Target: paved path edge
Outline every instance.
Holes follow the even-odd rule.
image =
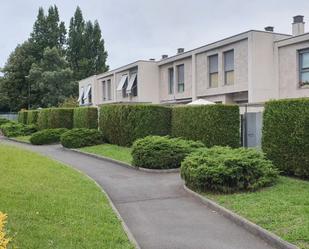
[[[246,219],[227,209],[213,201],[201,195],[190,189],[184,184],[184,188],[186,192],[196,199],[200,201],[208,207],[213,210],[222,215],[233,222],[242,227],[254,235],[257,236],[272,246],[279,249],[300,249],[296,246],[284,240],[278,236],[272,233],[257,225]]]

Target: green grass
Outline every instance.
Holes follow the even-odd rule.
[[[230,195],[226,195],[204,194],[208,197],[231,210],[281,237],[286,240],[298,246],[303,249],[309,249],[309,182],[285,177],[280,177],[278,184],[272,187],[266,188],[258,192],[234,194]]]
[[[133,245],[129,241],[118,219],[110,206],[106,197],[95,183],[87,177],[69,167],[37,154],[24,150],[9,146],[0,145],[0,211],[8,213],[8,222],[7,226],[9,235],[13,237],[14,246],[24,249],[42,248],[47,249],[83,249],[88,248],[111,249],[134,249]]]
[[[130,164],[131,164],[132,160],[131,152],[131,148],[116,145],[108,144],[101,144],[103,145],[99,145],[81,148],[80,150],[86,152],[91,153],[110,158],[120,161]]]
[[[20,136],[12,138],[15,139],[15,140],[25,142],[30,143],[30,137],[32,136]]]

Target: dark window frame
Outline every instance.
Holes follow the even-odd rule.
[[[209,74],[208,78],[209,82],[209,88],[214,88],[218,87],[219,83],[219,56],[218,54],[215,54],[208,56],[208,66]],[[211,59],[216,57],[217,59],[217,69],[216,71],[212,71],[211,68]],[[218,86],[213,86],[212,83],[211,78],[212,78],[211,76],[213,75],[217,75],[218,80],[217,85]]]
[[[183,64],[178,65],[176,66],[177,78],[177,92],[180,93],[186,92],[185,91],[185,65]],[[179,79],[180,78],[179,75],[180,70],[178,69],[183,68],[183,82],[180,82]],[[180,90],[180,87],[182,87],[182,90]]]
[[[168,68],[168,93],[171,94],[169,95],[174,94],[174,69],[175,68],[172,67]]]
[[[235,82],[235,56],[234,49],[230,49],[232,50],[225,51],[223,52],[224,68],[224,85],[233,85]],[[233,64],[232,69],[227,69],[226,59],[226,55],[232,52],[233,54]],[[233,82],[232,84],[228,84],[227,81],[227,73],[231,73],[229,72],[233,72]]]
[[[299,75],[298,73],[299,77],[299,85],[301,86],[305,85],[309,85],[309,82],[307,81],[303,82],[302,79],[302,74],[307,73],[309,73],[309,67],[303,67],[303,56],[304,54],[308,54],[309,56],[309,49],[303,49],[298,51],[299,63]]]

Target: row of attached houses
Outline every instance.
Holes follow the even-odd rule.
[[[168,104],[187,103],[197,99],[204,99],[218,103],[232,103],[236,104],[265,102],[271,99],[309,97],[309,33],[305,33],[305,24],[302,16],[294,16],[292,26],[292,35],[275,33],[273,27],[266,27],[264,31],[251,30],[186,52],[182,49],[178,49],[177,54],[170,57],[164,54],[161,60],[140,60],[113,70],[81,80],[79,84],[79,105],[97,105],[122,102]]]

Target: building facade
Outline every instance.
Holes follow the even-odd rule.
[[[79,82],[79,105],[96,105],[127,102],[134,103],[144,103],[167,104],[187,103],[199,99],[204,99],[214,102],[228,104],[258,103],[267,101],[271,99],[288,98],[309,97],[309,33],[305,33],[305,24],[302,16],[295,16],[292,25],[292,31],[293,35],[276,33],[273,31],[273,27],[266,27],[264,31],[251,30],[186,52],[182,49],[178,49],[176,55],[170,57],[163,55],[161,60],[138,61],[111,71],[84,79]]]

